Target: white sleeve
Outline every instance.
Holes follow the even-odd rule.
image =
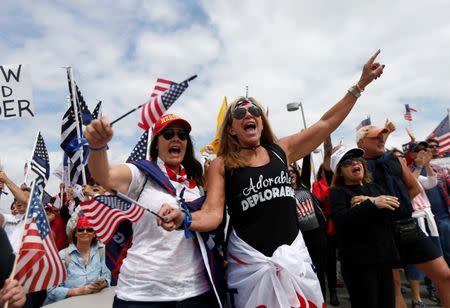
[[[430,176],[424,177],[426,176],[419,175],[418,181],[419,181],[422,186],[425,190],[430,189],[436,186],[438,182],[437,180],[437,176]]]
[[[132,178],[127,194],[129,197],[135,200],[137,199],[145,183],[146,177],[135,165],[128,163],[124,164],[129,168],[132,174]]]

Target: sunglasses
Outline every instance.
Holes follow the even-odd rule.
[[[438,145],[429,145],[429,148],[434,149],[438,148],[440,146]]]
[[[243,107],[238,107],[233,110],[232,114],[233,118],[237,119],[238,120],[242,119],[246,116],[247,110],[252,116],[256,117],[260,117],[262,114],[262,109],[257,106],[252,104],[248,109]]]
[[[412,152],[417,153],[418,153],[422,151],[427,151],[427,148],[420,148],[416,149]]]
[[[171,128],[167,128],[169,129],[164,129],[161,134],[165,140],[170,140],[176,136],[174,135],[177,135],[179,139],[183,141],[187,140],[188,136],[189,136],[189,132],[183,129],[175,130]]]
[[[92,228],[77,228],[77,232],[81,233],[85,232],[85,231],[89,233],[93,233],[94,231],[94,229]]]
[[[354,161],[361,162],[364,160],[362,157],[358,157],[354,158],[349,158],[344,160],[339,163],[339,166],[342,167],[348,167],[352,165]]]

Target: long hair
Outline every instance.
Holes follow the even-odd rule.
[[[246,98],[242,96],[234,100],[227,109],[225,116],[220,129],[220,144],[218,152],[218,156],[223,158],[225,167],[230,169],[235,168],[247,167],[248,165],[247,158],[240,154],[240,145],[236,136],[232,136],[229,132],[233,119],[232,113],[236,107],[237,103],[245,100],[254,104],[263,110],[261,105],[252,97]],[[272,130],[266,115],[263,111],[261,116],[263,127],[260,140],[261,145],[277,143],[277,139]]]
[[[331,187],[341,186],[345,185],[345,180],[342,173],[342,168],[339,164],[338,166],[335,173],[334,173],[331,185]],[[370,171],[369,171],[367,163],[365,159],[361,160],[364,172],[364,175],[362,180],[362,184],[364,185],[368,183],[372,180]]]
[[[203,175],[203,171],[201,163],[195,158],[194,149],[193,143],[190,135],[188,135],[187,141],[187,145],[185,155],[182,161],[182,164],[186,170],[186,174],[188,179],[192,179],[200,186],[204,185]],[[158,142],[158,138],[159,134],[152,138],[150,146],[150,156],[151,160],[156,161],[158,157],[158,151],[157,146]]]

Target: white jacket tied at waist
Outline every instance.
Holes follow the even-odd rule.
[[[270,258],[265,256],[238,237],[234,230],[232,230],[228,246],[228,260],[227,279],[229,289],[236,289],[237,293],[234,297],[234,304],[239,308],[253,308],[257,307],[278,308],[294,307],[309,308],[319,308],[324,307],[324,303],[320,285],[312,266],[312,262],[300,232],[292,244],[279,246]]]

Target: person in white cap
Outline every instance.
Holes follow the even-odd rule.
[[[334,174],[329,200],[333,219],[336,226],[342,274],[350,296],[350,300],[353,308],[395,308],[394,287],[392,273],[392,266],[396,259],[396,252],[392,232],[387,219],[388,215],[399,206],[397,198],[392,196],[388,196],[382,188],[376,184],[370,182],[370,174],[365,161],[362,157],[364,153],[363,149],[341,146],[331,157],[331,168]]]
[[[360,129],[357,134],[357,145],[364,150],[364,158],[367,160],[369,168],[373,176],[373,181],[381,186],[390,194],[397,197],[400,203],[400,207],[395,210],[389,217],[391,222],[394,233],[394,239],[399,252],[402,263],[397,264],[395,268],[401,268],[403,264],[413,264],[427,275],[435,284],[438,290],[443,307],[450,308],[450,269],[439,250],[429,237],[426,236],[412,217],[413,209],[411,200],[420,193],[420,186],[404,162],[400,160],[390,151],[385,151],[385,143],[390,129],[380,128],[372,126],[365,126]]]

